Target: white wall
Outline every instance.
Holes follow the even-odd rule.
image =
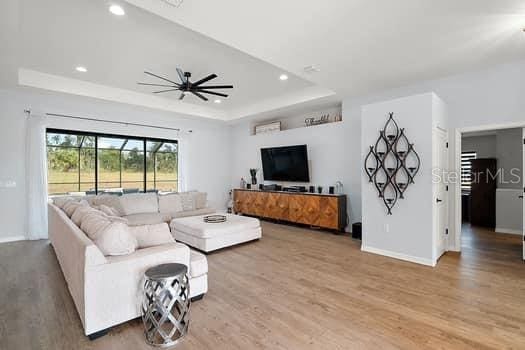
[[[262,169],[261,159],[260,148],[306,144],[308,152],[310,173],[310,184],[323,186],[325,193],[329,186],[334,185],[336,181],[342,181],[344,186],[350,182],[346,170],[349,166],[353,166],[345,156],[347,151],[344,121],[311,127],[291,129],[280,132],[256,135],[250,135],[249,123],[236,124],[232,131],[232,187],[238,187],[241,177],[249,180],[249,168],[255,168]],[[262,170],[258,171],[259,182],[262,182]],[[309,185],[298,183],[288,183],[295,185]],[[353,210],[350,204],[348,208],[349,213]],[[283,182],[279,184],[287,184]]]
[[[501,233],[522,234],[523,216],[523,201],[520,197],[523,193],[522,189],[502,188],[498,188],[496,191],[496,225],[495,232]]]
[[[414,184],[409,185],[404,195],[405,199],[399,199],[392,210],[392,215],[387,215],[387,210],[374,185],[370,183],[367,175],[361,171],[363,221],[363,234],[362,249],[368,251],[431,265],[434,265],[433,250],[433,190],[432,179],[433,157],[432,139],[434,104],[434,95],[430,93],[365,105],[362,110],[362,128],[361,159],[365,158],[370,145],[374,145],[379,135],[379,131],[383,128],[390,112],[395,112],[394,117],[400,128],[405,128],[406,135],[410,143],[414,143],[414,147],[421,160],[420,169],[414,180]]]
[[[518,175],[521,179],[522,157],[523,149],[522,128],[515,128],[513,129],[508,129],[498,130],[496,136],[496,150],[497,166],[504,171],[498,180],[498,188],[517,189],[519,190],[523,188],[522,181],[518,181],[517,177],[512,175]]]
[[[461,144],[462,152],[475,151],[477,158],[497,158],[496,151],[496,135],[484,135],[480,136],[474,136],[462,137]]]
[[[0,240],[10,237],[25,235],[25,181],[26,175],[24,162],[26,117],[22,110],[31,108],[34,114],[41,115],[47,112],[86,116],[102,119],[172,127],[182,129],[182,141],[189,147],[188,182],[188,189],[197,189],[208,192],[210,203],[217,208],[225,208],[230,181],[231,153],[230,127],[223,123],[195,118],[187,118],[183,116],[149,109],[69,95],[25,89],[12,89],[0,91],[0,161],[2,165],[0,169],[0,182],[16,181],[16,187],[10,188],[0,187],[0,217],[2,224],[0,228]],[[54,118],[49,118],[49,127],[121,134],[178,139],[177,132],[158,129]]]
[[[525,61],[521,61],[498,66],[482,71],[468,73],[436,80],[427,81],[399,88],[389,89],[368,95],[345,99],[343,103],[344,137],[338,144],[345,147],[342,156],[345,162],[344,177],[348,180],[345,184],[351,208],[351,221],[359,221],[361,217],[361,185],[360,181],[363,170],[360,151],[361,139],[361,106],[370,103],[432,91],[436,93],[448,105],[449,129],[464,127],[495,124],[500,123],[525,122],[525,100],[523,91],[525,91]],[[449,155],[455,154],[455,146],[454,133],[449,134]],[[453,235],[455,231],[454,222],[449,224],[451,235],[449,242],[455,242]],[[450,219],[455,212],[455,203],[452,199],[449,207]],[[455,193],[453,185],[448,198],[454,198]]]

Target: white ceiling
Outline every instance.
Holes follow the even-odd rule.
[[[330,90],[318,87],[308,81],[226,45],[148,12],[128,4],[123,5],[126,15],[118,18],[107,11],[111,2],[102,0],[20,0],[19,14],[21,33],[21,40],[24,44],[21,48],[19,82],[31,86],[126,102],[133,102],[151,106],[161,106],[165,109],[219,119],[229,119],[245,116],[238,113],[251,113],[282,107],[282,103],[286,104],[334,94]],[[234,90],[215,90],[229,94],[229,98],[220,98],[223,103],[217,104],[211,102],[219,97],[209,96],[210,101],[205,102],[192,95],[187,96],[182,103],[177,100],[181,92],[170,92],[162,94],[151,94],[164,88],[140,86],[136,82],[161,83],[166,82],[144,75],[144,69],[178,82],[176,66],[191,72],[193,82],[215,72],[219,77],[208,83],[212,85],[233,84]],[[80,73],[75,70],[76,65],[88,67],[88,73]],[[286,72],[290,78],[286,81],[280,81],[279,76]],[[188,104],[202,106],[197,108]]]
[[[11,32],[4,31],[0,37],[10,52],[16,49],[12,36],[14,28],[19,28],[16,42],[20,43],[17,59],[0,57],[0,65],[6,60],[20,68],[19,84],[158,108],[205,117],[231,120],[285,108],[307,106],[378,90],[477,69],[504,62],[523,59],[525,51],[525,2],[516,0],[344,0],[305,1],[185,0],[178,9],[158,0],[3,0],[0,9],[3,30],[8,25]],[[178,94],[158,96],[150,93],[150,89],[136,85],[136,81],[151,81],[141,71],[148,70],[174,78],[177,65],[192,72],[196,79],[215,72],[220,76],[214,83],[235,85],[230,98],[222,104],[202,103],[194,97],[181,103],[177,100]],[[112,16],[107,9],[113,2],[124,6],[127,15],[121,17]],[[317,73],[304,73],[303,67],[314,64],[322,70]],[[83,75],[73,70],[76,65],[85,65],[89,71]],[[284,83],[277,78],[285,70],[291,78]],[[13,24],[13,16],[20,20]]]
[[[525,2],[521,0],[320,0],[313,1],[297,0],[272,0],[260,1],[226,0],[217,1],[203,0],[185,0],[179,8],[170,7],[160,0],[125,0],[134,4],[303,77],[335,91],[341,96],[356,95],[466,71],[476,70],[490,65],[524,58],[525,51],[525,34],[521,31],[525,24]],[[303,72],[303,67],[315,64],[322,72],[308,75]]]

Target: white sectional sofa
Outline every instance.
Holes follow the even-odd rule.
[[[142,287],[144,271],[150,267],[164,263],[182,263],[189,267],[190,296],[193,300],[201,298],[207,291],[207,275],[208,267],[206,257],[202,254],[192,250],[184,244],[175,242],[139,249],[130,254],[117,256],[105,256],[99,248],[72,220],[63,210],[53,203],[48,204],[49,225],[49,236],[83,325],[85,334],[94,338],[113,326],[141,316]],[[133,196],[124,207],[127,218],[141,213],[130,213],[131,203],[141,210],[152,211],[148,214],[155,214],[151,194],[123,195],[124,201],[128,200],[127,196]],[[91,198],[89,202],[96,204],[97,198]],[[156,222],[151,216],[145,222]],[[140,224],[138,218],[133,224]],[[140,204],[140,195],[144,201]]]
[[[174,218],[209,214],[215,212],[215,209],[209,207],[206,198],[206,193],[202,192],[187,192],[183,193],[176,193],[164,194],[148,193],[126,194],[121,196],[106,194],[95,196],[87,196],[86,199],[90,204],[95,205],[105,204],[115,208],[119,212],[119,216],[126,218],[131,226],[140,225],[155,224],[164,222],[168,223]]]

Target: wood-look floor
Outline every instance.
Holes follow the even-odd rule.
[[[176,349],[436,349],[471,348],[480,349],[525,348],[525,267],[521,259],[521,242],[518,236],[495,234],[487,231],[465,228],[463,254],[449,253],[442,257],[437,267],[432,268],[361,252],[360,243],[345,236],[264,222],[264,236],[260,241],[209,254],[209,292],[205,298],[192,304],[190,333]],[[83,334],[79,319],[51,246],[46,241],[0,244],[0,349],[150,349],[144,342],[140,320],[136,320],[114,328],[107,336],[91,342]]]

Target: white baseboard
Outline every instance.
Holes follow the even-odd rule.
[[[511,229],[503,228],[497,228],[496,226],[495,231],[497,233],[504,233],[509,234],[522,235],[522,230]]]
[[[435,267],[436,262],[431,259],[427,259],[419,257],[412,256],[400,253],[385,250],[367,246],[362,245],[360,250],[367,252],[375,254],[381,255],[406,261],[424,265],[428,266]]]
[[[6,237],[0,238],[0,243],[4,243],[17,241],[26,240],[26,237],[24,236],[9,236],[11,237]]]

